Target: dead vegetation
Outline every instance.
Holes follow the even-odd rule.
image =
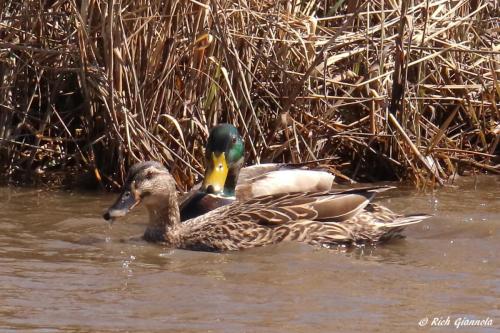
[[[203,146],[211,126],[222,121],[235,123],[246,138],[248,163],[275,161],[299,163],[316,160],[346,180],[405,180],[420,186],[445,182],[454,174],[472,171],[499,173],[500,103],[500,6],[495,0],[363,1],[228,1],[220,0],[180,1],[112,0],[0,1],[0,172],[11,181],[45,180],[58,171],[67,175],[87,170],[96,183],[118,186],[128,165],[141,160],[160,160],[169,166],[182,188],[190,187],[203,169]]]

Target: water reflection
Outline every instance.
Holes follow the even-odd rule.
[[[373,331],[373,327],[389,327],[393,330],[422,331],[418,324],[420,318],[438,316],[493,318],[494,327],[466,328],[467,332],[496,330],[500,323],[500,277],[497,254],[500,249],[500,177],[461,178],[455,187],[424,194],[407,186],[385,194],[382,202],[397,211],[408,213],[421,211],[435,214],[434,218],[407,229],[407,239],[382,246],[350,249],[322,249],[294,243],[224,254],[185,251],[129,240],[131,236],[140,235],[144,229],[145,211],[138,211],[129,218],[110,227],[100,218],[102,212],[114,199],[114,195],[47,191],[13,188],[0,188],[0,331],[18,330],[23,331],[177,331],[181,332],[220,331],[312,332],[319,331]],[[454,327],[443,327],[439,331],[455,331]]]

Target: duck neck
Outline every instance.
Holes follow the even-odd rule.
[[[237,182],[238,176],[238,172],[234,173],[233,171],[230,171],[227,177],[224,185],[223,194],[225,196],[234,196],[235,194],[235,189]]]
[[[234,167],[229,169],[228,172],[224,186],[223,193],[224,196],[229,196],[227,197],[235,196],[235,189],[237,184],[240,171],[242,163],[242,161],[237,163]]]
[[[149,214],[149,224],[144,235],[145,240],[153,242],[166,241],[165,235],[173,228],[180,223],[180,214],[177,200],[177,196],[173,194],[162,200],[160,205],[151,205],[147,207]]]

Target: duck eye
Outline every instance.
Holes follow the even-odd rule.
[[[151,180],[153,177],[153,173],[152,172],[148,172],[146,175],[146,179]]]
[[[231,140],[233,145],[234,144],[237,142],[237,139],[234,135]]]
[[[130,197],[130,192],[128,191],[123,194],[123,198],[124,198],[126,199]]]

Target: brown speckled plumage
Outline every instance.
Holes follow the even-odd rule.
[[[316,245],[328,246],[342,244],[346,245],[372,243],[384,241],[401,236],[401,232],[407,225],[420,222],[429,215],[401,216],[384,207],[369,203],[377,193],[387,190],[387,187],[373,187],[323,192],[267,195],[242,202],[237,201],[193,219],[180,223],[179,213],[174,181],[166,169],[159,164],[151,164],[145,168],[136,167],[140,172],[130,176],[124,194],[129,189],[137,202],[142,201],[148,209],[150,216],[150,222],[144,236],[147,241],[161,241],[173,247],[196,250],[215,251],[237,250],[268,245],[284,241],[298,241]],[[110,208],[107,214],[109,218],[117,217],[125,214],[115,214],[117,204],[125,201],[120,197],[115,205]]]

